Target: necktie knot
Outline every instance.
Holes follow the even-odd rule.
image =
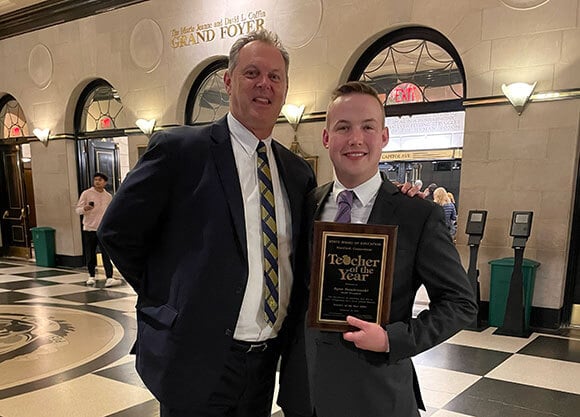
[[[337,201],[337,213],[335,218],[335,222],[342,223],[351,223],[351,214],[352,206],[354,198],[354,192],[350,190],[343,190],[338,194]]]
[[[348,204],[351,208],[354,198],[354,192],[350,190],[344,190],[339,193],[337,200],[338,205],[342,204]]]

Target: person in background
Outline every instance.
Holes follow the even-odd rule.
[[[375,90],[362,82],[350,82],[336,88],[327,111],[327,121],[322,137],[323,146],[328,149],[335,173],[335,180],[316,189],[307,197],[305,212],[306,238],[303,263],[308,270],[313,220],[392,225],[398,225],[394,275],[389,323],[385,327],[350,316],[345,319],[355,330],[342,333],[321,331],[305,327],[307,303],[302,304],[302,319],[294,330],[294,342],[288,345],[282,356],[279,403],[286,417],[367,417],[390,416],[402,417],[419,416],[419,408],[424,409],[418,382],[411,357],[442,342],[473,321],[477,311],[475,297],[458,253],[449,236],[442,211],[436,205],[418,198],[408,198],[394,185],[379,173],[378,167],[381,151],[388,143],[388,130],[385,126],[384,108]],[[412,318],[414,294],[423,283],[429,295],[431,307]],[[307,272],[299,290],[308,295],[309,281]]]
[[[423,187],[423,183],[422,180],[418,179],[414,182],[413,186],[414,185],[420,192],[422,188]]]
[[[449,198],[447,191],[444,187],[439,187],[435,189],[433,194],[434,198],[434,202],[442,206],[445,214],[445,218],[447,226],[450,235],[454,240],[456,235],[457,227],[457,215],[455,205]]]
[[[433,201],[434,197],[433,196],[434,190],[438,187],[436,183],[432,183],[424,190],[425,198],[426,199],[432,201]]]
[[[448,197],[452,204],[456,205],[456,203],[453,193],[452,194],[449,190],[447,193],[447,195]]]
[[[241,37],[231,47],[224,83],[229,97],[229,114],[214,123],[202,126],[183,126],[153,134],[146,152],[124,181],[100,227],[99,234],[117,267],[138,295],[137,308],[138,333],[135,347],[137,369],[145,384],[159,401],[161,417],[270,417],[279,353],[285,338],[285,328],[293,309],[291,298],[293,284],[304,279],[294,271],[297,263],[296,246],[301,237],[303,203],[306,195],[316,184],[313,170],[307,162],[273,139],[272,132],[287,94],[289,57],[276,34],[259,29]]]
[[[97,245],[100,249],[101,255],[106,277],[105,287],[109,287],[122,284],[122,280],[113,278],[113,267],[110,259],[106,251],[101,244],[97,236],[97,230],[108,207],[111,202],[112,198],[111,194],[105,189],[108,181],[107,175],[98,172],[93,175],[93,186],[82,192],[77,203],[76,209],[76,213],[83,216],[83,231],[82,231],[85,254],[85,259],[89,275],[89,277],[86,282],[87,285],[95,285],[95,281],[97,260]]]

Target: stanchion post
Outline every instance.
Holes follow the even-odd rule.
[[[531,211],[525,212],[517,211],[512,213],[512,222],[510,231],[510,235],[514,237],[512,245],[514,249],[514,266],[510,282],[509,292],[504,316],[503,325],[496,330],[493,334],[528,338],[531,333],[525,318],[524,288],[523,275],[523,254],[527,240],[530,235],[533,215]]]
[[[487,215],[487,211],[483,210],[470,210],[468,214],[468,218],[466,226],[466,232],[469,236],[468,240],[468,244],[470,248],[470,255],[468,271],[468,277],[472,286],[478,305],[478,313],[476,319],[466,328],[470,330],[481,331],[487,328],[489,326],[483,324],[481,302],[481,296],[479,280],[479,270],[477,267],[477,259],[479,246],[484,234],[486,219]]]

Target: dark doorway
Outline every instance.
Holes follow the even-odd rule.
[[[435,183],[453,194],[456,202],[459,201],[460,178],[461,172],[461,159],[454,159],[452,160],[414,161],[393,161],[385,162],[380,164],[380,170],[386,173],[389,180],[400,182],[413,182],[419,179],[423,182],[423,189],[427,187],[430,183]]]
[[[580,327],[580,165],[578,163],[576,177],[576,187],[574,195],[574,205],[572,213],[572,220],[571,235],[568,256],[568,260],[563,315],[564,323],[569,323],[575,327]],[[580,128],[579,130],[579,143],[580,141]]]
[[[79,155],[79,193],[92,186],[93,177],[96,172],[100,172],[110,177],[106,189],[113,195],[120,185],[120,177],[119,173],[120,169],[118,147],[112,138],[105,138],[103,139],[86,139],[77,141]]]
[[[28,202],[25,176],[23,165],[21,161],[21,153],[18,145],[2,145],[0,149],[0,209],[1,217],[0,221],[3,255],[27,258],[31,258],[31,248],[30,215],[32,211]]]

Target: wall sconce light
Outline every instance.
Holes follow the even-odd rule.
[[[304,105],[299,106],[291,104],[285,104],[282,108],[282,112],[285,117],[296,133],[299,124],[303,115],[305,107]]]
[[[135,123],[139,128],[146,136],[150,136],[153,132],[156,122],[156,120],[154,119],[147,120],[143,119],[137,119]]]
[[[294,153],[304,158],[310,156],[304,152],[301,147],[297,139],[297,130],[300,122],[303,115],[305,106],[303,105],[298,106],[293,104],[285,104],[282,108],[282,112],[285,117],[294,130],[294,139],[289,149]]]
[[[502,83],[502,90],[504,94],[508,99],[515,109],[519,115],[521,115],[533,92],[537,83],[531,84],[520,82],[507,85]]]
[[[48,142],[50,133],[50,129],[46,128],[44,129],[34,128],[33,133],[44,146],[48,146]]]
[[[306,160],[311,166],[315,174],[317,173],[317,164],[318,156],[314,156],[307,153],[303,150],[297,139],[297,130],[304,112],[305,106],[303,105],[298,106],[291,104],[285,104],[282,108],[282,112],[285,117],[294,130],[294,139],[289,148],[290,151]]]

